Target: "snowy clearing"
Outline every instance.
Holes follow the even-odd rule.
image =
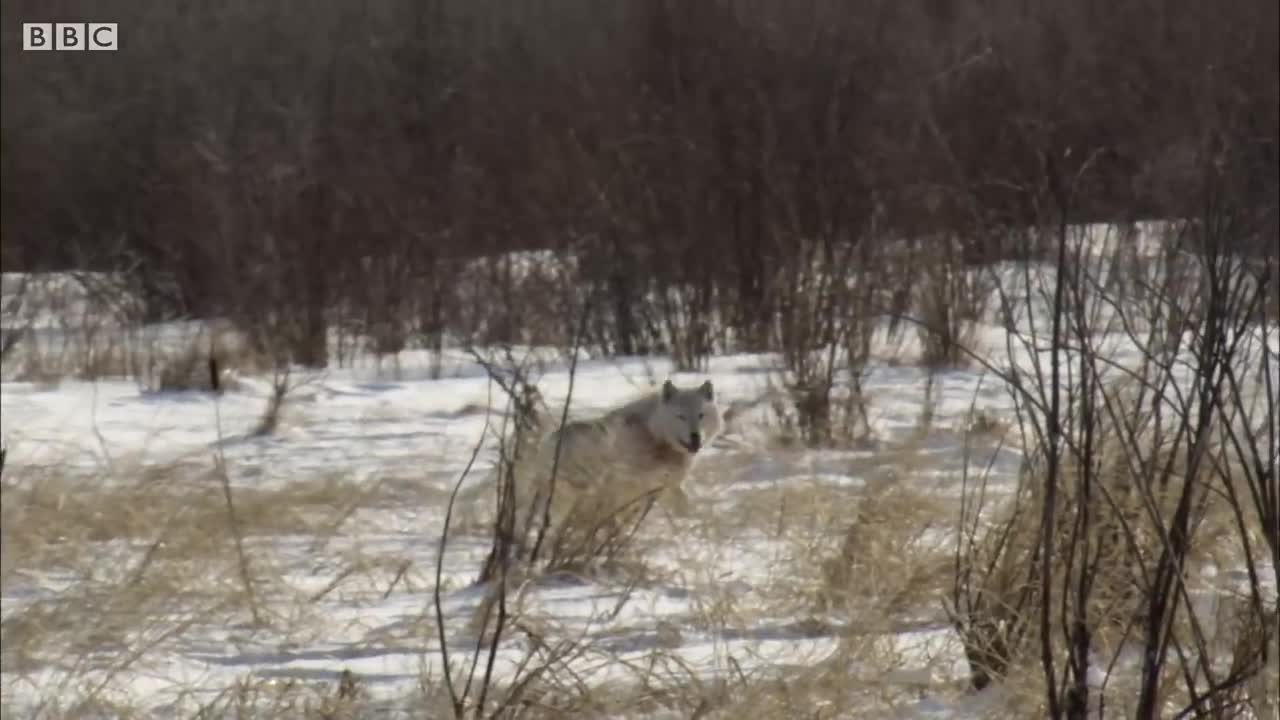
[[[87,711],[91,716],[172,717],[245,710],[263,716],[357,692],[363,713],[400,718],[447,705],[434,601],[437,561],[445,639],[459,679],[484,638],[473,630],[486,590],[473,584],[489,550],[491,514],[485,492],[458,507],[445,558],[438,557],[447,499],[480,445],[464,488],[481,487],[493,469],[505,398],[471,354],[448,349],[441,356],[411,350],[323,372],[292,370],[283,411],[270,432],[260,432],[273,391],[272,375],[240,373],[226,393],[154,391],[133,380],[10,380],[0,384],[3,408],[5,529],[0,612],[4,626],[3,708],[6,718]],[[573,416],[598,415],[671,378],[680,386],[711,379],[722,407],[734,409],[725,433],[701,453],[689,488],[694,516],[677,519],[655,509],[639,529],[624,567],[593,577],[558,575],[533,580],[510,599],[517,624],[495,645],[494,683],[517,682],[534,662],[546,664],[548,684],[592,689],[598,714],[683,718],[682,692],[761,692],[840,679],[859,708],[831,707],[832,717],[988,718],[1020,692],[1015,681],[974,694],[962,690],[970,667],[945,611],[964,482],[984,472],[991,499],[1013,492],[1022,462],[1011,390],[992,371],[1035,368],[1041,349],[1012,345],[995,319],[974,325],[972,368],[929,372],[909,364],[920,351],[912,336],[880,333],[861,383],[872,439],[856,446],[814,450],[779,442],[779,417],[771,405],[782,370],[778,357],[757,355],[714,356],[704,374],[675,373],[665,358],[579,359],[573,379]],[[537,384],[551,408],[563,407],[572,377],[563,351],[523,347],[515,355],[538,358]],[[1211,566],[1194,588],[1198,604],[1217,609],[1222,591],[1242,583],[1239,566]],[[833,606],[827,588],[855,523],[862,524],[850,588]],[[1098,338],[1118,374],[1137,361],[1133,343],[1118,331]],[[148,329],[149,338],[179,346],[201,328],[173,323]],[[1262,578],[1274,602],[1275,578]],[[1276,353],[1272,331],[1263,344]]]

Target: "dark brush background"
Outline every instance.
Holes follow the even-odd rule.
[[[609,0],[271,0],[91,2],[9,1],[3,5],[2,254],[4,270],[124,269],[147,296],[146,319],[223,315],[249,322],[266,307],[305,315],[295,361],[324,363],[317,340],[333,316],[304,308],[352,307],[395,315],[414,297],[414,311],[442,319],[459,260],[519,249],[579,247],[584,282],[601,284],[617,330],[610,351],[642,351],[643,324],[634,308],[656,284],[695,284],[748,319],[769,312],[771,274],[803,239],[839,245],[946,236],[960,240],[968,263],[999,256],[988,229],[1065,218],[1074,223],[1196,216],[1207,203],[1232,202],[1248,220],[1237,234],[1250,251],[1275,252],[1280,84],[1277,1],[1129,0]],[[21,52],[22,22],[117,22],[121,49],[115,53]]]

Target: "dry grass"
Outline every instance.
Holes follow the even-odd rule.
[[[10,468],[10,475],[22,478],[23,483],[4,486],[2,518],[6,565],[1,577],[8,577],[10,571],[74,567],[84,561],[85,544],[111,542],[162,542],[163,552],[199,561],[218,547],[208,539],[226,537],[230,530],[216,467],[192,464],[136,468],[136,481],[123,483],[102,477],[78,477],[47,469]],[[237,489],[236,504],[241,530],[247,536],[319,533],[330,517],[362,495],[363,490],[338,477],[310,479],[273,489]]]
[[[938,479],[921,442],[927,434],[924,426],[906,445],[850,455],[843,474],[849,482],[832,482],[829,473],[806,475],[804,451],[773,448],[764,456],[746,452],[713,455],[699,462],[690,481],[694,515],[676,519],[655,506],[628,543],[605,562],[579,568],[598,586],[612,589],[622,598],[641,590],[675,591],[692,600],[689,612],[618,632],[646,649],[637,657],[589,650],[600,638],[577,637],[555,617],[517,603],[518,625],[569,644],[564,651],[611,669],[607,683],[576,677],[582,668],[560,667],[530,687],[528,717],[878,717],[918,702],[923,693],[946,697],[963,691],[953,668],[959,651],[942,608],[950,587],[956,510],[946,488],[955,478]],[[755,644],[772,638],[813,648],[782,661],[756,656]],[[693,638],[710,645],[717,658],[711,667],[690,665],[681,645]],[[793,468],[784,480],[748,481],[764,461]],[[1024,697],[1010,698],[1008,717],[1027,707]],[[904,646],[903,633],[919,635],[919,642]]]
[[[785,481],[750,479],[765,458],[744,451],[711,455],[698,465],[691,481],[694,515],[676,519],[655,508],[612,562],[592,569],[591,583],[619,601],[583,627],[514,596],[510,638],[525,646],[532,678],[502,717],[836,718],[884,717],[930,696],[961,698],[965,678],[956,676],[957,645],[942,608],[950,590],[956,508],[925,452],[910,443],[876,452],[850,453],[841,483],[805,470],[805,452],[770,450],[768,461],[791,469]],[[55,470],[8,468],[5,477],[23,480],[3,487],[1,525],[5,550],[0,576],[6,595],[15,587],[42,584],[49,589],[5,617],[2,629],[5,674],[43,685],[47,718],[145,715],[114,690],[114,678],[155,669],[185,638],[232,630],[303,642],[326,624],[323,600],[356,604],[399,588],[419,593],[431,586],[430,572],[410,559],[359,549],[360,518],[407,507],[441,507],[445,496],[411,479],[360,485],[342,476],[297,478],[284,488],[235,488],[233,523],[216,465],[190,463],[154,468],[116,466],[114,477],[78,477]],[[423,690],[397,703],[372,699],[360,677],[347,674],[310,681],[247,676],[226,687],[193,687],[209,718],[357,718],[429,709],[439,717],[452,713],[427,667],[440,660],[423,640]],[[1000,694],[980,709],[983,717],[1026,717],[1042,711],[1043,688],[1034,662],[1013,666]],[[299,539],[326,565],[323,588],[292,586],[273,540]],[[691,598],[688,614],[608,624],[642,590]],[[754,655],[753,646],[773,638],[815,648],[783,663]],[[450,541],[481,544],[489,525],[477,521],[454,528]],[[431,615],[427,612],[386,641],[430,637]],[[709,666],[693,665],[685,651],[689,642],[706,643],[717,659]],[[503,679],[490,691],[490,708],[495,710],[514,688]],[[236,546],[239,535],[250,564],[247,583]],[[260,605],[260,627],[251,622],[253,604]]]
[[[20,608],[6,612],[1,629],[6,683],[29,683],[46,702],[41,717],[140,716],[143,711],[126,706],[114,690],[118,679],[130,673],[163,672],[165,656],[187,639],[236,629],[286,637],[315,610],[310,607],[318,598],[287,582],[283,559],[272,552],[273,538],[300,537],[321,554],[336,555],[324,549],[354,513],[405,500],[395,491],[382,485],[360,486],[338,476],[303,479],[277,489],[235,489],[235,523],[229,515],[217,467],[183,464],[164,467],[117,469],[115,477],[77,476],[53,470],[10,466],[0,500],[4,552],[0,580],[7,598],[19,587],[27,595]],[[351,583],[389,563],[347,551],[334,581]],[[218,706],[227,711],[261,699],[263,689],[246,686],[231,689]],[[250,579],[245,581],[235,539],[240,536],[248,549]],[[252,604],[267,599],[257,627],[250,621]],[[207,717],[237,716],[215,713]]]
[[[609,714],[632,716],[663,710],[675,717],[876,717],[919,700],[920,692],[949,693],[955,688],[942,667],[950,663],[946,646],[905,654],[897,635],[904,630],[940,628],[945,622],[939,602],[949,582],[949,550],[938,530],[953,521],[953,513],[930,485],[921,483],[905,462],[914,452],[886,453],[877,480],[866,486],[791,478],[785,483],[765,483],[744,487],[735,480],[758,459],[745,454],[722,457],[700,465],[694,479],[706,502],[676,537],[663,517],[652,517],[635,542],[667,559],[647,563],[646,584],[681,587],[695,598],[694,611],[677,628],[656,627],[657,638],[683,632],[705,633],[723,643],[718,671],[710,677],[696,672],[659,643],[629,684],[610,689]],[[796,656],[791,664],[757,663],[748,648],[726,644],[730,638],[786,638],[817,643],[811,657]]]
[[[1202,473],[1189,481],[1185,448],[1143,447],[1140,461],[1127,455],[1132,451],[1104,431],[1099,434],[1094,463],[1087,468],[1068,452],[1059,470],[1058,554],[1051,581],[1064,617],[1077,602],[1062,559],[1071,542],[1087,542],[1091,552],[1091,584],[1086,599],[1094,650],[1104,663],[1098,670],[1108,675],[1104,694],[1110,710],[1120,715],[1133,714],[1138,680],[1133,654],[1149,608],[1149,576],[1164,548],[1165,525],[1175,514],[1178,495],[1187,482],[1197,483],[1192,539],[1182,576],[1189,593],[1206,606],[1181,612],[1172,628],[1178,638],[1200,637],[1224,663],[1252,656],[1236,652],[1249,633],[1245,625],[1258,619],[1239,592],[1220,582],[1244,566],[1239,521],[1256,549],[1263,546],[1262,529],[1253,515],[1237,516],[1220,484],[1243,477],[1224,448],[1211,449],[1207,462],[1218,474]],[[964,559],[976,579],[970,598],[981,599],[978,612],[965,618],[975,628],[984,628],[971,637],[972,650],[988,649],[1000,656],[994,668],[1011,705],[1042,714],[1044,682],[1039,661],[1040,631],[1033,612],[1039,600],[1037,551],[1045,474],[1043,462],[1033,454],[1025,460],[1016,504],[992,505],[984,516],[981,539]],[[1188,700],[1180,685],[1186,668],[1173,661],[1163,669],[1168,707],[1179,707]],[[1023,627],[1020,637],[1006,647],[992,631],[1013,624]],[[1090,515],[1086,541],[1071,536],[1086,506]],[[1090,474],[1094,494],[1087,500],[1078,494],[1086,469]],[[1051,640],[1060,664],[1066,656],[1063,638],[1055,634]],[[1170,476],[1163,481],[1157,480],[1153,468],[1170,468]],[[1263,601],[1274,615],[1275,597]],[[1109,670],[1105,664],[1115,658],[1118,665]],[[1079,559],[1074,572],[1083,572]]]

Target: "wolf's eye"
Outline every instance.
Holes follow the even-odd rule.
[[[676,417],[679,420],[684,421],[688,420],[686,416],[682,414],[677,414]]]
[[[699,420],[701,420],[705,418],[705,413],[699,413]]]

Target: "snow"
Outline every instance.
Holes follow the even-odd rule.
[[[391,363],[369,359],[325,372],[296,371],[280,425],[272,434],[256,433],[272,391],[270,377],[245,376],[230,393],[151,392],[127,380],[0,383],[0,426],[8,452],[5,488],[28,489],[54,469],[73,487],[135,484],[143,470],[184,465],[224,468],[234,491],[285,491],[308,479],[339,477],[357,488],[399,487],[399,500],[355,507],[329,535],[271,534],[246,538],[246,552],[264,575],[265,628],[197,601],[126,639],[151,649],[127,662],[109,647],[90,654],[87,667],[36,660],[29,668],[7,664],[0,676],[6,708],[16,712],[101,682],[99,697],[163,718],[193,711],[242,679],[334,683],[345,669],[358,676],[374,699],[391,703],[416,694],[423,678],[442,678],[432,599],[445,498],[465,468],[479,439],[486,438],[468,482],[477,483],[493,468],[495,430],[501,423],[501,394],[471,355],[451,349],[441,358],[406,350]],[[795,544],[760,527],[711,528],[707,515],[677,521],[654,513],[648,522],[646,561],[656,578],[633,587],[618,579],[557,577],[540,580],[515,599],[532,621],[585,641],[585,651],[568,662],[586,683],[634,682],[635,670],[661,651],[698,679],[756,676],[824,663],[850,639],[836,617],[813,623],[802,598],[780,603],[777,586],[795,581],[788,565]],[[867,449],[780,452],[768,445],[768,404],[741,417],[701,458],[689,495],[712,516],[738,512],[738,497],[767,488],[819,488],[856,499],[867,487],[895,445],[916,437],[925,463],[898,478],[950,502],[957,499],[971,409],[1008,420],[1014,408],[1008,388],[982,367],[934,373],[930,428],[920,439],[928,371],[898,363],[916,351],[909,334],[893,347],[882,337],[864,383],[876,445]],[[712,358],[705,374],[681,374],[661,358],[580,359],[572,379],[574,415],[593,415],[623,403],[669,376],[683,386],[709,377],[722,403],[755,400],[774,392],[776,357],[739,355]],[[869,640],[898,660],[882,681],[920,699],[898,705],[899,717],[939,718],[980,717],[998,702],[998,688],[957,701],[937,689],[968,675],[959,644],[945,620],[935,618],[876,629]],[[441,574],[443,616],[454,661],[464,661],[476,641],[470,623],[485,590],[471,585],[489,548],[479,533],[462,533],[450,543]],[[6,574],[0,606],[5,623],[42,604],[76,601],[90,580],[63,572],[26,569]],[[554,349],[517,348],[540,357],[539,386],[551,408],[560,408],[570,389],[569,363]],[[104,574],[129,572],[148,551],[148,539],[96,541],[89,548]],[[992,322],[979,325],[974,343],[996,369],[1008,368],[1005,328]],[[991,488],[1011,487],[1021,460],[1016,450],[978,447],[979,465],[994,452]],[[526,638],[511,632],[498,651],[497,676],[512,677],[528,650]],[[942,548],[954,540],[954,528],[923,528],[916,542]],[[191,568],[192,576],[225,583],[225,567]],[[1132,346],[1111,337],[1118,366],[1132,361]],[[1015,363],[1033,363],[1030,351],[1015,348]],[[55,326],[44,309],[32,312],[44,328]],[[814,537],[814,543],[837,548],[840,537]]]
[[[365,367],[298,376],[302,390],[288,403],[279,430],[268,437],[253,434],[270,394],[269,383],[257,378],[222,396],[196,392],[150,393],[127,381],[63,382],[54,387],[15,382],[0,384],[4,433],[10,468],[55,468],[91,483],[131,482],[138,468],[206,462],[219,455],[234,489],[285,488],[297,478],[339,472],[361,485],[392,477],[443,496],[458,478],[486,424],[484,408],[492,392],[481,368],[458,354],[450,358],[449,375],[434,380],[416,375],[410,358],[401,358],[401,380]],[[430,578],[421,571],[434,567],[442,506],[360,508],[319,554],[306,537],[254,538],[250,544],[267,542],[288,591],[301,597],[322,593],[341,569],[344,553],[404,560],[420,571],[411,591],[402,585],[384,597],[374,588],[339,585],[311,610],[319,623],[289,642],[257,639],[258,633],[196,623],[172,643],[107,683],[110,690],[159,714],[206,697],[197,693],[181,701],[188,688],[225,688],[247,673],[259,678],[334,679],[346,668],[361,677],[377,695],[390,698],[413,694],[425,667],[439,669],[438,644],[430,623]],[[742,613],[767,604],[752,591],[786,576],[771,564],[786,555],[775,539],[742,534],[728,544],[667,547],[651,559],[656,568],[701,567],[691,589],[670,584],[628,590],[591,581],[538,587],[531,592],[526,610],[550,619],[565,632],[593,638],[583,671],[596,680],[627,679],[626,663],[641,661],[657,647],[673,653],[693,672],[711,677],[738,667],[807,666],[830,654],[839,642],[835,632],[811,633],[795,626],[797,618],[757,618],[750,627],[720,628],[702,612],[727,592]],[[695,484],[692,495],[712,503],[755,483],[795,486],[810,483],[860,491],[866,480],[840,470],[869,452],[833,451],[766,460],[720,482]],[[660,359],[583,360],[574,377],[575,411],[591,415],[624,402],[672,370]],[[469,587],[488,548],[477,541],[451,545],[445,563],[445,611],[456,652],[468,646],[466,621],[478,606],[483,591]],[[873,370],[867,381],[880,409],[873,424],[885,437],[906,436],[919,418],[921,372],[887,367]],[[766,393],[768,357],[713,358],[708,374],[724,402]],[[5,582],[3,616],[14,618],[33,603],[75,592],[75,583],[26,573]],[[950,422],[966,415],[977,380],[971,373],[955,373],[940,379],[937,418]],[[4,673],[6,702],[44,697],[65,676],[47,667],[35,673]],[[563,402],[570,378],[561,361],[547,369],[540,384],[552,408]],[[744,451],[732,437],[705,452],[704,464]],[[515,643],[502,649],[500,667],[515,668],[524,650]],[[473,478],[483,477],[494,461],[491,442],[473,469]],[[921,642],[917,632],[901,634],[905,653]],[[4,481],[18,487],[29,480],[10,472]],[[935,632],[931,644],[945,646],[947,632]],[[138,555],[147,543],[136,543],[123,554]],[[377,579],[383,589],[391,583],[389,569]],[[685,385],[695,378],[676,373],[673,381]],[[983,403],[1001,403],[999,395],[987,392]]]

